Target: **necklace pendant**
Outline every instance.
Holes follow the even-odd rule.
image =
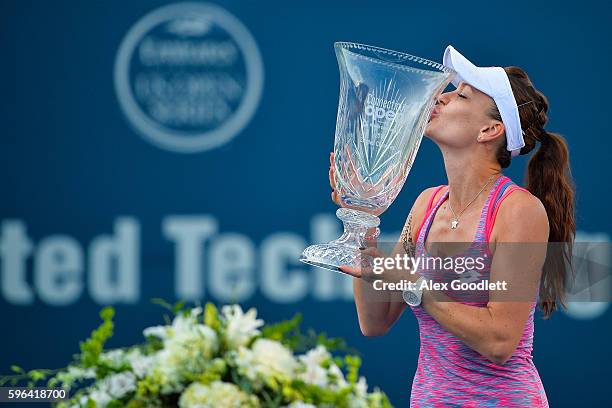
[[[458,225],[458,220],[456,219],[452,219],[451,221],[451,225],[450,228],[452,229],[456,229]]]

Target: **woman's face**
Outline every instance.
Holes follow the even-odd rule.
[[[477,136],[493,132],[491,125],[497,124],[497,132],[501,123],[489,117],[488,113],[494,100],[484,93],[462,81],[454,91],[440,94],[424,134],[442,147],[445,146],[455,148],[470,148],[477,143]]]

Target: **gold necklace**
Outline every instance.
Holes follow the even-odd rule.
[[[489,178],[487,182],[470,202],[465,206],[461,212],[457,215],[452,207],[452,205],[450,199],[450,193],[448,198],[449,206],[453,214],[453,218],[451,219],[450,228],[450,229],[454,229],[458,228],[459,218],[463,213],[476,199],[482,192],[491,181],[498,173],[496,173]]]

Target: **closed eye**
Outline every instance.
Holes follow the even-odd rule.
[[[468,98],[461,93],[458,94],[459,97],[467,99]]]

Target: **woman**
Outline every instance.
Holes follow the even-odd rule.
[[[484,293],[426,289],[414,292],[420,300],[410,306],[419,323],[421,345],[418,364],[412,387],[411,407],[472,406],[513,406],[548,407],[547,397],[532,358],[534,308],[539,303],[546,319],[557,309],[557,302],[564,306],[565,264],[558,261],[569,258],[575,232],[573,187],[569,170],[568,148],[562,137],[543,129],[547,121],[548,101],[533,85],[524,71],[517,67],[476,67],[449,45],[444,55],[444,64],[456,70],[455,91],[440,94],[425,133],[441,150],[449,184],[425,189],[414,202],[393,255],[407,253],[414,256],[441,255],[443,251],[434,253],[437,243],[464,242],[473,244],[451,256],[485,256],[484,268],[478,272],[478,279],[507,282],[507,290],[488,290]],[[399,291],[376,291],[370,282],[381,277],[372,275],[371,269],[345,265],[341,270],[354,276],[354,294],[361,331],[367,336],[384,335],[407,307]],[[519,187],[501,172],[510,165],[512,156],[529,154],[538,145],[528,164],[525,189]],[[449,280],[449,276],[430,269],[418,268],[407,277],[412,282]],[[387,256],[374,246],[362,249],[363,253],[376,257]],[[568,243],[557,248],[556,254],[546,242]],[[337,204],[345,205],[333,190],[332,197]],[[330,170],[330,181],[333,187],[333,164]],[[521,243],[513,246],[502,243]]]

